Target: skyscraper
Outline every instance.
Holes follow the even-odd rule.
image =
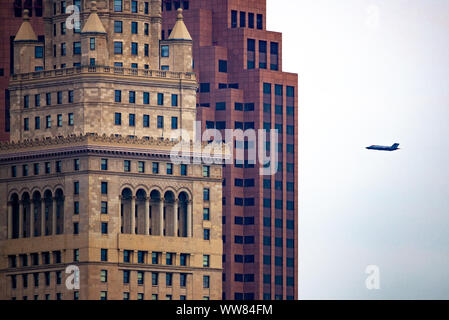
[[[163,0],[162,13],[163,17],[162,38],[170,36],[177,8],[183,8],[186,24],[194,41],[193,47],[194,69],[200,83],[197,101],[197,114],[202,123],[202,130],[214,128],[222,132],[226,129],[277,129],[279,133],[278,150],[278,172],[271,176],[259,175],[260,163],[238,162],[224,167],[223,204],[223,230],[224,250],[223,299],[296,299],[298,288],[298,160],[298,78],[296,74],[282,72],[282,34],[266,30],[266,0],[193,0],[187,1]],[[247,151],[256,146],[236,140],[235,148]],[[266,147],[270,149],[270,140]]]
[[[44,4],[45,42],[40,42],[30,22],[29,11],[25,10],[13,43],[14,70],[9,83],[11,122],[11,141],[0,145],[0,299],[220,299],[222,291],[222,231],[221,227],[222,165],[173,162],[170,154],[179,141],[178,129],[182,129],[194,136],[197,81],[192,69],[192,40],[183,20],[182,12],[178,12],[171,37],[161,41],[161,1],[58,1],[46,0]],[[67,11],[72,4],[80,8],[80,25],[73,24]]]

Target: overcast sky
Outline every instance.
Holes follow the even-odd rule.
[[[268,30],[283,32],[283,70],[299,74],[300,193],[299,220],[300,227],[299,282],[300,299],[449,299],[449,0],[268,0]],[[380,269],[380,290],[368,290],[365,285],[365,267],[376,264]],[[368,151],[365,147],[374,144],[390,145],[396,142],[401,143],[401,150],[394,152]]]

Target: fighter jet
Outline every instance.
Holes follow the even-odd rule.
[[[399,147],[399,143],[396,143],[391,146],[392,147],[386,146],[373,145],[366,148],[367,149],[371,150],[384,151],[395,151],[401,149],[397,147]]]

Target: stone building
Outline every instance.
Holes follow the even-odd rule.
[[[0,299],[220,299],[222,295],[222,165],[187,161],[198,155],[192,150],[184,163],[174,163],[169,155],[181,139],[179,130],[184,130],[194,137],[197,81],[192,69],[192,40],[183,20],[182,10],[178,11],[172,35],[161,42],[161,1],[59,1],[47,0],[44,4],[45,44],[39,43],[29,19],[27,10],[14,40],[14,72],[9,85],[11,121],[10,142],[0,145]],[[69,8],[71,4],[79,6],[81,25],[71,28]],[[71,269],[79,278],[79,288],[73,285]],[[223,157],[221,152],[210,157]]]

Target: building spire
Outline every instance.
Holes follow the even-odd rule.
[[[183,11],[180,7],[177,11],[177,20],[175,25],[168,39],[169,40],[192,40],[191,36],[184,22],[183,15]]]
[[[37,41],[38,39],[31,25],[30,21],[29,10],[25,9],[23,13],[23,21],[15,37],[14,41]]]
[[[91,4],[90,10],[90,14],[81,32],[84,33],[106,33],[106,31],[97,13],[97,5],[96,1],[92,1]]]

